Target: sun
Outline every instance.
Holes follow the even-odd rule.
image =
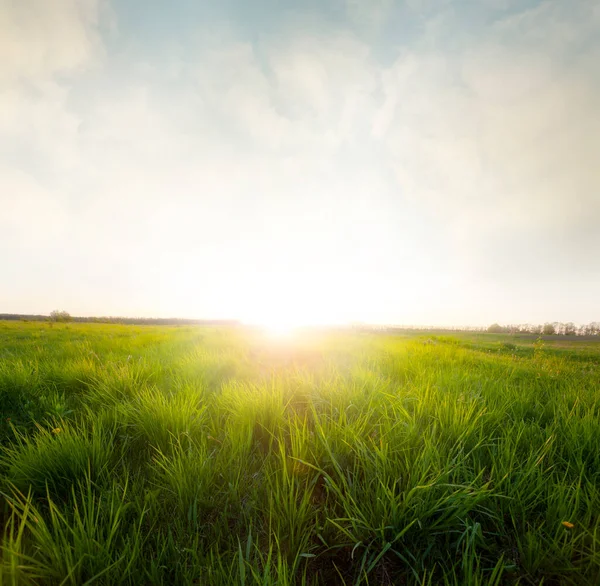
[[[267,334],[271,337],[278,338],[287,338],[291,337],[295,333],[299,326],[284,322],[273,322],[262,324],[262,327]]]
[[[308,327],[312,325],[317,325],[317,320],[309,313],[305,314],[297,311],[280,311],[279,308],[273,307],[268,308],[264,307],[261,312],[257,311],[252,315],[245,319],[244,322],[262,329],[269,337],[281,339],[293,337],[300,329]]]
[[[294,336],[299,329],[311,325],[309,317],[290,312],[278,311],[274,308],[266,309],[244,321],[250,324],[259,327],[264,333],[273,338],[289,338]]]
[[[345,321],[340,311],[340,299],[331,295],[326,291],[316,290],[310,287],[308,282],[300,282],[278,283],[274,281],[262,283],[262,287],[252,288],[244,292],[243,305],[239,314],[242,322],[253,326],[257,326],[270,336],[281,338],[293,336],[306,328],[334,325]]]

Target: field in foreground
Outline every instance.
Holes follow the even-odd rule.
[[[150,327],[0,322],[0,526],[2,530],[0,584],[184,584],[417,584],[490,585],[505,584],[600,584],[600,341],[566,342],[502,336],[394,336],[348,333],[306,333],[290,340],[275,340],[251,330],[187,327]]]

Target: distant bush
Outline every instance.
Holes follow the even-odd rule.
[[[55,310],[50,313],[50,317],[51,321],[60,322],[67,322],[72,321],[72,317],[71,316],[68,312],[64,311]]]
[[[488,333],[503,333],[505,332],[505,328],[498,324],[499,323],[495,323],[491,325],[487,328]]]
[[[554,325],[550,323],[545,323],[542,330],[543,335],[554,335],[556,332]]]

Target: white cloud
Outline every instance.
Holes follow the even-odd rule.
[[[27,159],[26,165],[37,172],[48,173],[48,167],[55,171],[72,172],[78,161],[77,134],[81,121],[68,107],[70,87],[68,80],[99,61],[104,53],[98,29],[100,13],[103,7],[100,0],[57,0],[50,2],[43,0],[0,0],[0,151],[6,152],[12,161]]]
[[[54,0],[50,2],[43,0],[0,0],[0,81],[5,83],[14,80],[46,80],[58,72],[67,73],[79,70],[87,65],[92,58],[101,51],[101,43],[97,28],[101,0]]]
[[[600,76],[596,65],[600,52],[589,44],[594,30],[580,21],[588,13],[581,4],[579,10],[567,10],[561,2],[546,2],[537,9],[498,22],[480,38],[471,40],[460,53],[449,56],[413,51],[401,56],[383,76],[386,97],[375,119],[373,133],[388,145],[393,168],[404,191],[417,201],[424,202],[453,229],[460,257],[476,264],[469,269],[477,271],[492,259],[505,262],[521,276],[530,268],[516,256],[514,246],[505,246],[506,241],[537,242],[530,250],[541,268],[554,265],[568,272],[570,260],[558,248],[593,264],[593,250],[590,231],[589,217],[600,217],[600,170],[594,161],[600,149],[600,119],[595,103],[600,87]]]

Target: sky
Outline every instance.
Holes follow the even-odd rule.
[[[600,317],[600,0],[295,0],[221,0],[0,0],[0,312],[46,313],[59,308],[72,314],[240,319],[251,322],[335,323],[362,322],[425,325],[472,325],[557,321],[590,322]]]

